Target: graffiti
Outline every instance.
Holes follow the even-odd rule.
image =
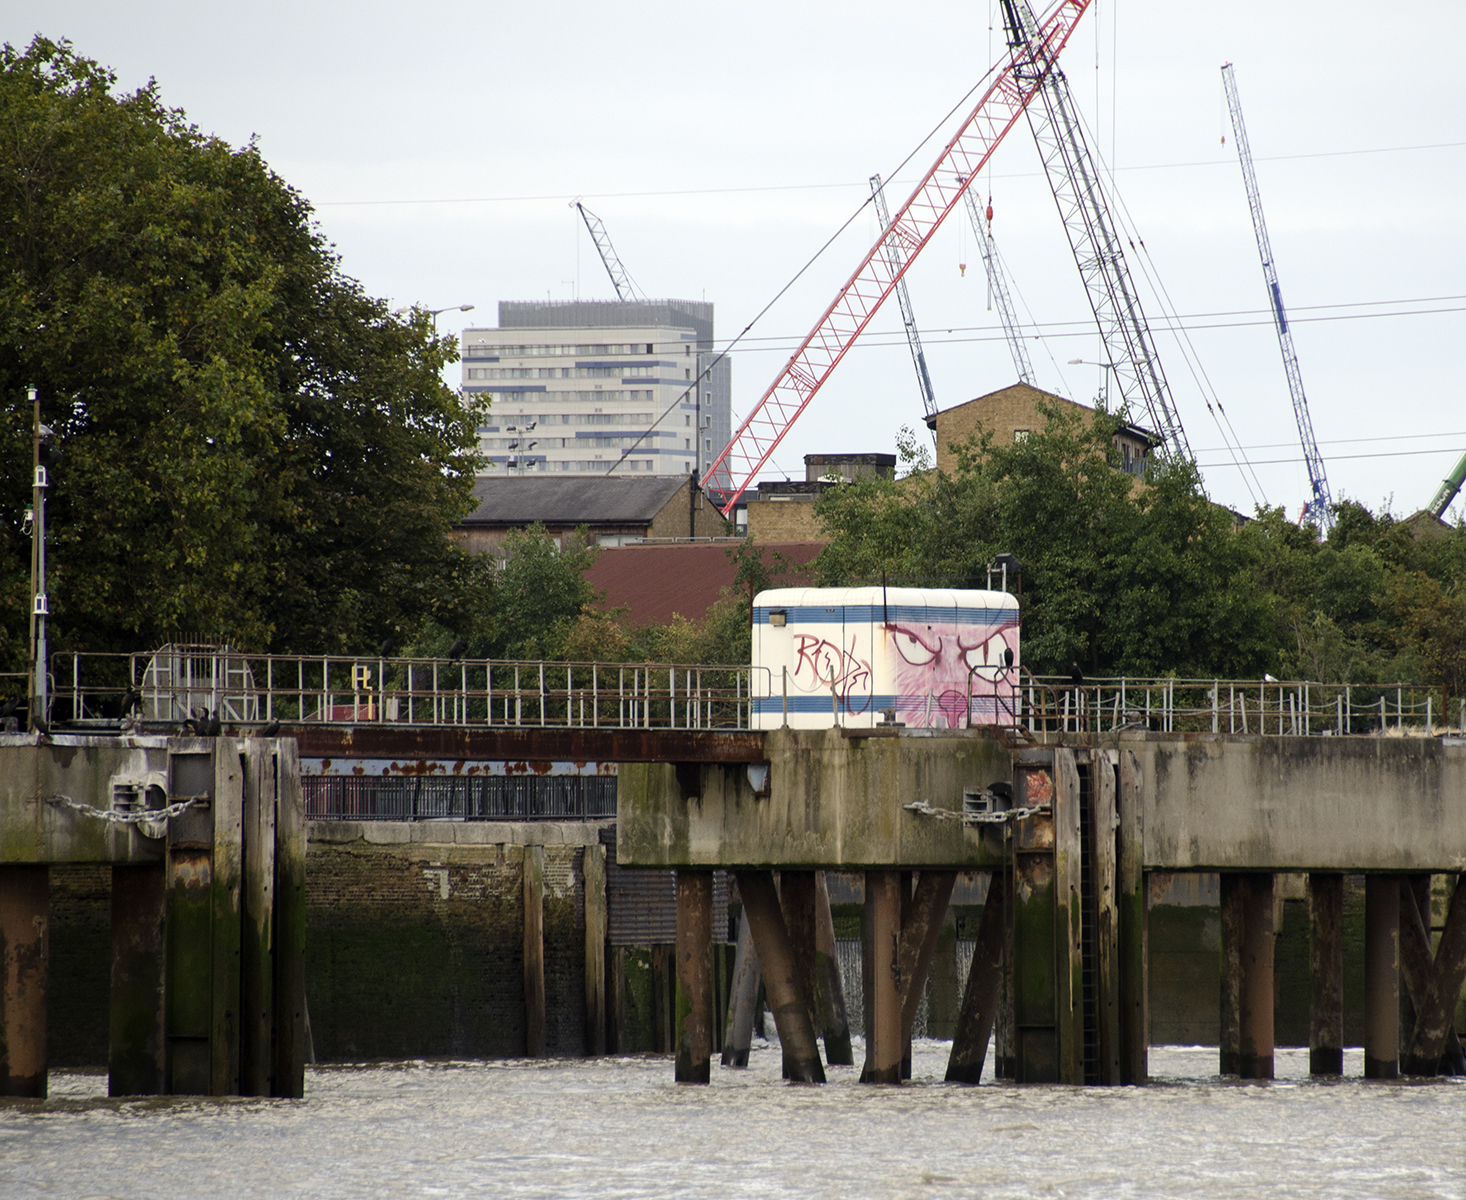
[[[838,699],[849,712],[863,712],[870,702],[868,691],[872,675],[871,663],[858,657],[856,653],[856,636],[852,635],[848,652],[829,640],[810,634],[800,634],[795,637],[795,663],[794,678],[798,684],[806,671],[814,678],[808,680],[805,690],[813,690],[817,687],[832,688]],[[854,697],[857,704],[852,706],[852,693],[865,693]]]
[[[929,727],[964,728],[971,703],[974,723],[994,720],[998,691],[1006,676],[1004,651],[1010,649],[1008,634],[1016,634],[1016,628],[943,623],[916,626],[887,623],[883,628],[894,653],[897,717],[908,724]]]

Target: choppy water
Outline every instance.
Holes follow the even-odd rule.
[[[836,1068],[823,1089],[782,1083],[778,1048],[756,1048],[748,1072],[715,1070],[712,1087],[676,1087],[669,1059],[420,1063],[311,1069],[305,1101],[106,1100],[104,1075],[55,1074],[50,1101],[0,1105],[0,1197],[454,1196],[557,1197],[862,1197],[1247,1196],[1405,1197],[1462,1195],[1466,1187],[1461,1118],[1466,1112],[1466,1084],[1450,1081],[1408,1084],[1314,1083],[1306,1078],[1306,1051],[1279,1052],[1279,1081],[1265,1086],[1218,1081],[1215,1049],[1159,1048],[1150,1057],[1157,1085],[1141,1089],[944,1085],[948,1043],[924,1042],[916,1046],[913,1084],[899,1088],[861,1087],[854,1068]],[[1361,1070],[1358,1052],[1345,1056],[1348,1071]]]

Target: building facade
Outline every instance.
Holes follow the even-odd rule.
[[[566,473],[671,476],[706,472],[731,437],[731,361],[713,349],[713,305],[704,301],[656,300],[500,302],[498,328],[465,328],[462,345],[463,391],[488,397],[492,406],[479,432],[488,476]]]

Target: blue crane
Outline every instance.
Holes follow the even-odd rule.
[[[1307,512],[1325,531],[1333,525],[1331,501],[1324,463],[1316,442],[1299,366],[1284,307],[1239,100],[1232,64],[1226,63],[1221,69],[1238,154],[1248,198],[1259,253],[1309,478],[1312,494]]]

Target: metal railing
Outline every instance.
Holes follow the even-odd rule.
[[[392,821],[453,820],[522,821],[611,819],[616,816],[616,775],[485,775],[463,776],[302,776],[301,783],[308,820]]]
[[[219,647],[171,646],[152,654],[59,654],[52,656],[53,697],[52,720],[77,724],[117,719],[130,692],[143,722],[181,722],[204,713],[216,714],[223,724],[286,723],[450,725],[632,729],[747,729],[749,724],[753,667],[662,663],[598,663],[274,655],[255,655]]]

